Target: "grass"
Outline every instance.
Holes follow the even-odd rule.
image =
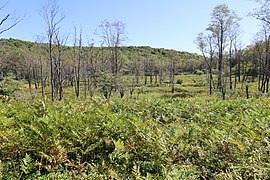
[[[175,85],[176,93],[171,95],[169,84],[146,86],[142,85],[136,89],[132,98],[127,92],[124,98],[120,100],[118,92],[114,92],[110,102],[103,98],[102,93],[96,91],[94,97],[87,96],[86,100],[83,96],[77,99],[73,88],[65,89],[64,101],[51,103],[49,88],[47,88],[45,101],[41,99],[40,90],[32,89],[31,96],[25,82],[17,82],[18,91],[6,101],[1,95],[0,108],[0,140],[2,144],[0,148],[0,179],[156,179],[269,179],[270,169],[269,163],[270,141],[269,122],[270,116],[269,112],[270,104],[267,95],[255,96],[255,92],[251,92],[251,99],[246,99],[244,90],[227,90],[227,98],[224,102],[220,93],[215,92],[213,96],[209,96],[206,81],[206,75],[178,75],[175,79],[181,79],[184,83]],[[6,87],[11,89],[15,83],[9,80]],[[250,83],[251,90],[255,84]]]

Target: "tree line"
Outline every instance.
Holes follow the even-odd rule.
[[[235,11],[230,10],[228,6],[224,4],[216,6],[210,15],[211,20],[208,26],[206,27],[205,32],[199,33],[196,38],[195,43],[202,54],[207,67],[209,87],[210,96],[213,92],[213,89],[216,89],[222,93],[224,98],[227,89],[232,89],[237,87],[237,84],[242,83],[242,88],[245,86],[248,98],[248,83],[258,81],[258,90],[266,94],[269,90],[269,78],[270,74],[269,51],[269,31],[270,23],[269,19],[270,7],[270,2],[267,0],[255,1],[260,4],[260,8],[255,9],[254,12],[250,12],[248,16],[253,16],[261,21],[261,30],[254,38],[254,43],[244,48],[241,42],[241,30],[239,22],[242,20],[237,15]],[[217,71],[217,78],[216,82],[213,77],[213,71]]]
[[[202,68],[201,57],[195,54],[184,52],[178,52],[173,50],[155,49],[148,47],[126,47],[127,34],[125,24],[119,20],[113,21],[103,20],[97,28],[94,34],[101,43],[97,45],[92,42],[84,43],[83,34],[83,30],[74,27],[74,32],[69,35],[63,34],[61,30],[61,24],[65,17],[56,0],[50,0],[41,7],[40,14],[47,26],[45,36],[37,36],[35,43],[25,42],[10,39],[9,41],[2,40],[1,45],[1,51],[2,55],[1,62],[1,79],[10,72],[14,73],[17,79],[26,79],[28,83],[30,92],[32,92],[32,88],[41,89],[42,98],[46,98],[46,89],[50,88],[51,96],[51,101],[62,100],[64,95],[64,88],[68,87],[72,87],[77,98],[88,95],[93,96],[97,89],[100,90],[106,99],[110,99],[113,92],[119,92],[120,97],[123,97],[128,91],[131,96],[140,83],[145,85],[147,84],[162,83],[167,75],[170,76],[170,82],[173,93],[174,85],[173,74],[185,71],[193,71],[197,69],[194,64],[191,66],[187,60],[195,61],[198,67]],[[74,45],[68,45],[67,41],[72,41]],[[13,46],[17,47],[17,51],[14,51]]]
[[[211,95],[215,89],[222,92],[224,99],[227,89],[237,88],[237,84],[242,83],[242,87],[246,86],[248,91],[248,81],[258,81],[258,91],[265,92],[269,91],[270,64],[269,59],[269,20],[268,15],[269,5],[269,1],[257,1],[262,7],[249,14],[262,21],[262,30],[257,35],[253,45],[247,46],[245,49],[241,43],[241,29],[239,23],[241,19],[237,15],[234,11],[224,4],[216,6],[210,16],[211,20],[203,33],[199,33],[195,41],[199,50],[201,51],[202,57],[186,53],[180,55],[181,52],[171,50],[157,49],[158,52],[145,51],[146,47],[142,48],[130,47],[124,47],[127,39],[127,34],[125,24],[120,21],[113,21],[103,20],[97,28],[95,32],[96,37],[101,41],[100,46],[90,42],[85,45],[83,38],[83,30],[74,28],[73,36],[65,35],[60,31],[61,23],[65,18],[64,14],[61,10],[56,0],[48,0],[48,2],[42,6],[40,14],[46,25],[46,36],[39,36],[35,43],[30,43],[24,49],[9,56],[8,60],[5,59],[9,51],[2,46],[1,71],[1,79],[11,71],[15,74],[17,79],[25,78],[29,84],[30,93],[33,85],[36,89],[41,87],[42,98],[45,98],[45,88],[50,87],[51,97],[52,101],[63,99],[65,87],[73,87],[76,98],[87,96],[88,93],[92,97],[99,88],[106,99],[110,99],[113,92],[118,92],[121,98],[128,92],[132,95],[134,91],[139,85],[139,80],[143,84],[162,84],[166,79],[171,88],[171,92],[174,93],[175,75],[182,72],[195,72],[196,69],[204,70],[208,75],[209,91]],[[10,26],[3,28],[2,33],[15,26],[22,20],[17,18]],[[133,54],[126,51],[130,48],[137,49]],[[1,25],[8,21],[7,16],[3,18]],[[73,40],[73,46],[67,45],[68,40]],[[186,55],[185,61],[182,57]]]

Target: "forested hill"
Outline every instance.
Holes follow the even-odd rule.
[[[172,50],[161,48],[154,48],[147,46],[123,46],[119,48],[121,57],[123,64],[127,65],[131,63],[140,59],[141,63],[147,59],[148,66],[155,66],[157,65],[162,66],[166,66],[170,61],[175,60],[177,68],[177,73],[184,72],[193,72],[199,69],[204,69],[204,62],[202,56],[195,53],[184,52]],[[48,55],[48,51],[46,54],[47,45],[43,43],[38,43],[32,42],[13,39],[0,39],[1,67],[3,71],[14,68],[21,69],[26,64],[32,63],[28,61],[34,60],[39,57],[38,56],[42,55],[44,60]],[[98,58],[98,52],[102,48],[98,47],[90,47],[84,46],[83,48],[84,54],[88,54],[91,49],[97,53],[93,53],[93,58]],[[72,59],[72,55],[74,48],[71,46],[65,46],[65,58]],[[78,47],[76,47],[76,48],[78,52]]]

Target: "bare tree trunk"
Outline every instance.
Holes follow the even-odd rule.
[[[222,79],[221,81],[222,75],[222,65],[223,61],[222,63],[223,57],[223,52],[221,49],[219,52],[218,67],[218,82],[217,87],[218,89],[222,89]],[[222,46],[221,48],[223,48]]]
[[[73,71],[72,75],[73,75],[72,81],[73,79],[72,85],[74,84],[75,92],[77,99],[78,97],[78,92],[77,88],[78,90],[77,83],[77,71],[76,56],[76,50],[77,38],[76,27],[75,29],[74,39],[73,54]]]
[[[212,71],[214,51],[213,44],[213,35],[211,34],[207,34],[209,35],[205,36],[201,33],[197,35],[196,43],[198,46],[198,47],[202,53],[202,54],[207,65],[208,70],[209,74],[209,92],[211,96],[212,94],[212,90],[214,85],[213,84],[213,73]],[[210,57],[208,57],[204,54],[207,53],[208,53]]]
[[[43,76],[43,68],[41,64],[40,68],[41,74],[41,84],[42,98],[45,99],[45,85],[46,81],[45,83],[46,80]]]
[[[232,83],[233,85],[232,80],[232,53],[230,48],[229,59],[229,76],[230,90],[232,90]]]
[[[261,91],[261,85],[262,77],[261,79],[262,69],[262,63],[260,60],[259,68],[258,81],[258,91]]]
[[[60,49],[59,52],[58,58],[60,59],[58,59],[59,63],[58,61],[59,67],[57,68],[59,68],[58,72],[59,74],[59,78],[58,76],[59,80],[58,79],[59,87],[59,100],[61,101],[63,98],[63,64],[62,60],[63,62],[62,57],[62,49]],[[60,48],[62,47],[58,47]]]
[[[148,84],[147,83],[147,68],[146,59],[144,59],[144,85]]]
[[[210,66],[209,71],[209,91],[210,95],[212,95],[212,91],[213,83],[212,85],[213,80],[212,69]]]
[[[51,84],[51,97],[53,102],[55,99],[55,69],[53,59],[53,38],[56,32],[58,31],[60,22],[64,19],[64,16],[60,14],[60,18],[59,16],[60,10],[58,5],[55,0],[52,0],[48,1],[48,4],[44,5],[42,9],[41,15],[45,21],[47,26],[47,33],[49,44],[49,55],[51,80],[50,82]]]
[[[50,66],[51,80],[50,78],[51,82],[51,98],[53,102],[55,99],[55,88],[54,83],[55,85],[54,81],[55,77],[54,79],[54,68],[53,63],[52,50],[53,52],[52,43],[52,35],[50,35],[49,40],[49,54],[50,62]]]
[[[238,56],[238,61],[237,70],[238,82],[241,82],[241,60]]]
[[[78,61],[76,64],[76,41],[77,43],[76,27],[75,30],[74,40],[73,55],[74,70],[75,84],[75,89],[76,97],[79,98],[80,96],[80,80],[81,68],[82,52],[82,31],[80,31],[79,44],[79,52]]]
[[[170,78],[171,93],[173,94],[175,91],[174,77],[175,71],[175,61],[173,55],[171,57],[170,67],[169,70],[170,71],[170,75],[169,80]]]
[[[85,77],[84,79],[84,97],[86,100],[87,92],[87,81]]]
[[[38,85],[37,72],[36,65],[34,65],[33,70],[33,77],[35,88],[36,89],[38,89]]]
[[[159,75],[159,84],[162,84],[163,80],[163,74],[162,70],[160,70]]]
[[[154,72],[155,72],[155,84],[159,83],[158,82],[158,77],[157,79],[158,75],[158,72],[156,68]]]
[[[234,89],[236,89],[237,85],[237,74],[235,72],[234,83]]]
[[[79,46],[79,55],[77,69],[77,83],[76,81],[77,85],[77,98],[81,97],[80,96],[80,75],[81,71],[80,73],[81,69],[79,68],[81,68],[82,52],[82,31],[80,31]]]
[[[148,84],[147,83],[147,75],[145,73],[144,78],[144,85]]]
[[[150,83],[152,86],[153,80],[153,73],[151,68],[150,73]]]
[[[226,100],[226,88],[224,87],[223,86],[221,90],[222,94],[222,99],[225,100]]]
[[[246,98],[249,99],[249,87],[250,86],[246,85]]]
[[[31,72],[31,67],[28,67],[28,71],[27,75],[28,73],[27,78],[29,89],[30,94],[32,95],[32,84],[31,86],[32,82],[31,84],[32,79]]]
[[[136,85],[140,84],[139,83],[139,71],[140,70],[136,69],[135,77],[136,81]]]

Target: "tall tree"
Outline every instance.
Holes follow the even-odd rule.
[[[214,61],[215,46],[213,40],[213,36],[212,32],[211,34],[204,35],[203,33],[199,33],[195,41],[195,45],[196,43],[199,50],[200,50],[202,54],[207,65],[209,76],[209,91],[210,95],[212,95],[213,83],[213,74],[212,72]]]
[[[61,22],[65,17],[61,11],[59,6],[56,0],[48,0],[48,2],[42,6],[42,9],[40,14],[44,20],[47,26],[47,34],[48,42],[49,50],[48,48],[50,65],[51,85],[51,96],[53,102],[55,99],[55,75],[53,57],[54,43],[53,41],[55,36],[59,30],[60,26],[59,26]]]
[[[232,81],[232,75],[233,61],[235,61],[239,64],[240,62],[238,56],[239,55],[238,50],[240,35],[239,24],[237,23],[235,23],[232,27],[230,32],[229,33],[228,38],[229,36],[229,47],[228,51],[229,57],[228,56],[229,64],[229,77],[230,89],[232,89],[233,82]],[[239,66],[236,67],[239,68]]]
[[[94,94],[94,89],[97,88],[97,63],[98,65],[97,60],[99,58],[97,58],[100,51],[100,49],[95,51],[94,48],[94,43],[90,43],[89,46],[87,53],[86,53],[87,55],[85,59],[87,61],[86,64],[86,68],[85,70],[87,74],[88,82],[88,90],[90,94],[91,98]]]
[[[270,24],[270,1],[268,0],[254,0],[254,1],[259,3],[261,6],[258,8],[253,11],[255,12],[250,13],[250,15],[268,24]]]
[[[101,40],[102,49],[100,57],[101,57],[102,66],[101,71],[101,75],[100,73],[102,90],[105,98],[108,99],[110,98],[113,89],[117,90],[120,86],[122,90],[123,89],[122,82],[120,79],[119,75],[121,75],[121,71],[123,64],[123,58],[121,58],[120,47],[123,46],[127,38],[126,35],[125,25],[123,22],[119,21],[115,21],[111,22],[107,20],[103,20],[101,24],[98,27],[98,28],[95,33]],[[108,65],[108,61],[109,63],[109,68],[103,65]],[[122,97],[123,93],[124,92],[120,92]]]
[[[35,57],[38,59],[38,63],[39,75],[41,86],[41,91],[43,99],[45,99],[45,89],[46,81],[48,74],[47,70],[48,64],[47,66],[48,62],[46,61],[44,61],[44,55],[46,54],[45,50],[42,45],[41,43],[45,42],[44,41],[44,37],[40,36],[41,37],[38,37],[35,44],[35,48],[36,48],[38,53],[38,57]]]
[[[238,23],[239,19],[235,12],[229,9],[227,5],[223,4],[221,5],[216,6],[211,14],[211,21],[208,28],[206,29],[209,31],[213,34],[214,40],[216,44],[218,52],[218,83],[217,85],[218,89],[222,89],[222,78],[223,64],[224,52],[227,45],[228,37],[229,33],[234,25]]]
[[[267,92],[269,91],[270,71],[270,37],[269,33],[270,25],[270,1],[268,0],[254,0],[260,4],[260,7],[254,10],[254,12],[249,14],[251,15],[258,19],[262,21],[262,23],[264,38],[262,42],[259,42],[259,44],[263,44],[263,46],[258,46],[257,44],[257,48],[263,48],[264,53],[263,58],[262,74],[259,79],[260,81],[261,79],[261,86],[260,88],[262,92]]]
[[[175,52],[173,51],[171,51],[170,50],[169,55],[170,60],[168,69],[169,71],[169,78],[171,89],[171,90],[172,95],[175,91],[175,85],[174,81],[175,79],[176,63],[177,60],[176,59]]]
[[[111,22],[107,20],[103,20],[101,24],[99,26],[96,32],[96,34],[100,37],[102,44],[104,44],[110,51],[110,55],[111,55],[110,59],[110,63],[111,73],[116,75],[119,71],[121,67],[122,63],[120,59],[120,54],[119,47],[123,45],[127,38],[126,35],[125,25],[123,22],[119,21],[115,21]]]
[[[66,46],[65,47],[68,37],[60,36],[59,30],[55,35],[54,42],[56,49],[56,51],[53,56],[54,66],[55,75],[54,80],[55,93],[59,96],[59,100],[62,100],[63,98],[63,91],[64,71],[63,73],[64,69],[63,56]]]
[[[262,31],[263,31],[263,34],[264,38],[262,42],[263,46],[260,48],[263,48],[264,55],[263,56],[263,63],[262,76],[261,91],[264,92],[268,93],[269,89],[270,73],[270,29],[269,24],[266,24],[264,23]]]
[[[82,41],[82,30],[80,30],[79,40],[78,38],[77,40],[77,35],[76,26],[75,29],[74,38],[73,55],[73,62],[74,70],[75,86],[75,92],[78,99],[80,96],[80,90],[81,72],[81,65],[83,56]],[[78,59],[77,57],[76,48],[77,50],[77,41],[79,41],[79,50]]]

